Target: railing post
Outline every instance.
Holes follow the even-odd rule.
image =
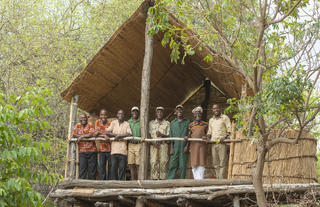
[[[69,125],[67,143],[68,141],[67,148],[67,162],[65,172],[65,177],[74,179],[75,178],[76,160],[76,148],[77,146],[75,142],[70,142],[70,141],[72,137],[72,131],[76,123],[77,110],[77,106],[79,97],[78,95],[74,95],[71,101],[70,108],[70,114]]]

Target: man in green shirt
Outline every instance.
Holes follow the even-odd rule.
[[[170,159],[168,175],[168,179],[175,179],[178,168],[179,168],[180,172],[180,179],[184,179],[186,175],[186,171],[188,158],[187,149],[187,142],[185,141],[173,141],[172,143],[171,141],[170,151],[170,155],[171,155]],[[176,119],[173,120],[170,125],[170,131],[169,136],[172,137],[178,137],[185,138],[188,134],[188,129],[190,122],[190,121],[184,118],[183,115],[183,107],[182,105],[178,105],[177,107],[176,105]]]
[[[129,140],[128,149],[128,168],[129,166],[131,176],[131,180],[136,180],[138,179],[138,175],[140,156],[140,145],[139,141],[133,140]],[[135,106],[136,107],[132,107],[131,112],[131,117],[128,121],[129,124],[132,132],[132,136],[135,137],[141,137],[140,121],[139,116],[139,108]]]

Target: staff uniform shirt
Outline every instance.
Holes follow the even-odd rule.
[[[221,114],[218,118],[214,117],[210,118],[209,122],[208,135],[210,134],[211,136],[211,140],[224,138],[226,136],[227,132],[231,133],[231,123],[229,117],[223,114]]]
[[[190,122],[189,120],[185,119],[183,119],[180,123],[177,118],[172,121],[171,120],[170,129],[170,137],[184,137],[188,135],[188,130]],[[177,141],[180,142],[186,142],[184,141]]]
[[[128,120],[128,122],[130,126],[132,132],[132,136],[135,137],[141,137],[140,121],[139,117],[135,122],[132,119],[132,118]],[[130,140],[129,142],[132,143],[137,144],[140,142],[137,140]]]
[[[126,121],[125,121],[120,124],[118,120],[113,120],[107,130],[108,131],[115,134],[119,135],[132,134],[132,132],[129,123]],[[121,154],[127,156],[127,141],[123,140],[119,140],[121,141],[112,141],[111,146],[111,155],[114,154]]]
[[[94,126],[88,123],[84,128],[79,122],[74,128],[73,133],[73,134],[82,135],[91,134],[93,137],[94,131]],[[79,146],[79,151],[80,153],[85,152],[97,152],[95,141],[80,141]]]
[[[160,123],[157,119],[155,120],[150,121],[149,126],[149,132],[152,138],[158,138],[156,134],[157,130],[158,131],[163,134],[167,136],[169,136],[170,128],[170,122],[169,122],[165,120],[162,120]]]
[[[95,124],[95,131],[97,132],[106,133],[107,129],[110,125],[110,123],[108,120],[104,125],[101,119],[98,119]],[[109,152],[111,151],[111,147],[110,142],[106,141],[100,141],[100,146],[98,150],[100,152]]]

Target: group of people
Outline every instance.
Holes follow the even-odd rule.
[[[203,108],[197,107],[191,110],[195,119],[191,122],[183,116],[183,105],[177,105],[175,109],[176,118],[170,122],[164,119],[164,108],[160,106],[155,108],[156,119],[149,122],[149,138],[154,139],[173,137],[185,138],[183,141],[159,141],[151,142],[150,147],[150,178],[156,180],[171,179],[175,179],[179,168],[181,180],[185,178],[189,155],[194,179],[203,179],[204,175],[207,156],[207,140],[218,140],[220,141],[212,144],[212,152],[213,164],[217,178],[221,180],[225,176],[227,157],[227,150],[224,140],[230,137],[231,123],[229,117],[221,113],[221,107],[217,104],[212,105],[213,116],[208,123],[202,120]],[[117,119],[109,122],[107,118],[107,112],[104,108],[100,112],[100,118],[95,122],[95,126],[89,123],[86,114],[81,114],[79,123],[75,125],[73,132],[73,137],[77,139],[79,147],[79,179],[96,179],[96,174],[98,169],[98,175],[100,180],[125,180],[125,173],[127,164],[130,170],[131,180],[137,180],[140,161],[140,156],[141,142],[135,139],[126,141],[122,138],[133,136],[134,137],[141,137],[139,111],[139,107],[132,107],[131,112],[131,118],[125,122],[125,113],[121,108],[117,113]],[[105,139],[100,142],[98,150],[95,141],[83,140],[83,138],[100,137]],[[188,141],[189,138],[202,138],[204,141]],[[98,152],[99,154],[99,165],[97,164]],[[114,138],[111,142],[110,138]]]

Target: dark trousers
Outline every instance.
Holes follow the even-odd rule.
[[[87,179],[87,174],[89,180],[94,180],[96,179],[97,163],[97,152],[81,152],[83,153],[79,153],[79,179]]]
[[[99,152],[99,166],[98,170],[99,174],[99,180],[110,180],[111,176],[111,156],[110,152]],[[106,164],[108,161],[108,174],[107,176],[106,169]]]
[[[111,180],[125,180],[125,173],[127,162],[127,156],[119,154],[115,154],[111,155]]]

